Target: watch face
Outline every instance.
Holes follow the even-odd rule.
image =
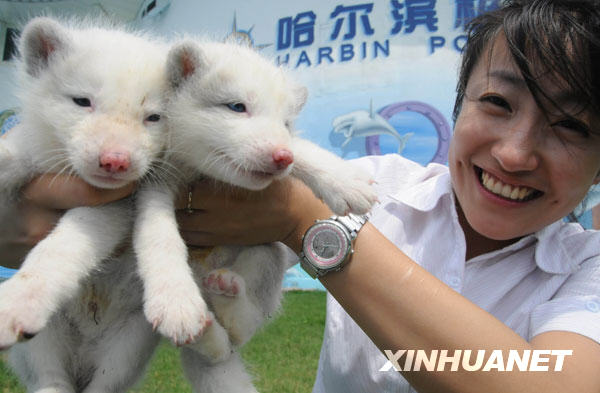
[[[305,239],[305,252],[308,258],[315,264],[321,268],[325,269],[334,267],[344,261],[345,258],[349,251],[350,246],[348,242],[347,236],[341,228],[334,224],[326,222],[324,223],[319,223],[312,227],[307,233]]]

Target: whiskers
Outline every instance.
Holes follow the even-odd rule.
[[[203,170],[208,174],[216,172],[216,167],[230,169],[234,163],[227,155],[225,149],[221,148],[222,149],[213,149],[210,153],[206,155],[202,161]]]
[[[252,184],[258,181],[256,174],[262,172],[269,173],[269,168],[265,168],[265,164],[260,156],[249,156],[248,150],[243,143],[216,147],[214,145],[209,148],[205,145],[200,149],[191,149],[195,144],[189,145],[181,142],[177,145],[171,146],[165,151],[159,167],[152,172],[161,171],[155,175],[155,181],[161,178],[191,180],[190,176],[194,178],[200,175],[216,179],[220,182],[228,182],[239,185],[244,184]],[[185,173],[180,172],[181,167]],[[260,151],[258,148],[253,150]]]
[[[234,145],[226,148],[218,148],[211,151],[204,159],[203,164],[206,174],[210,175],[212,173],[218,172],[222,173],[225,179],[231,179],[238,178],[241,176],[248,176],[248,173],[261,167],[251,161],[253,160],[243,160],[239,158],[240,152]],[[219,166],[219,169],[214,169]]]
[[[199,157],[197,152],[190,151],[189,146],[185,146],[183,142],[178,145],[171,147],[165,152],[167,156],[176,157],[178,158],[174,161],[180,161],[183,165],[197,174],[211,175],[216,172],[222,172],[225,167],[226,171],[226,176],[234,175],[238,169],[238,165],[230,158],[231,156],[227,154],[227,149],[223,148],[215,148],[210,150],[207,154],[202,157]]]
[[[40,162],[39,165],[42,167],[48,164],[53,162],[54,163],[39,174],[42,175],[46,175],[54,173],[54,175],[48,185],[49,189],[57,179],[66,173],[67,178],[74,177],[76,174],[75,168],[74,168],[70,158],[68,150],[62,147],[61,149],[48,150],[48,154],[57,153],[52,156]],[[55,171],[60,168],[57,172]]]
[[[185,183],[185,177],[182,171],[171,162],[168,160],[160,157],[153,161],[144,177],[142,179],[143,182],[158,186],[165,186],[170,184]]]

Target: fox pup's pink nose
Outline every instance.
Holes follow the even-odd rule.
[[[286,169],[293,161],[293,153],[286,149],[278,149],[273,152],[272,158],[278,170]]]
[[[127,171],[130,165],[130,156],[128,152],[119,152],[111,151],[100,154],[99,165],[106,171],[112,173],[124,172]]]

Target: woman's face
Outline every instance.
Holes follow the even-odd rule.
[[[578,104],[570,93],[540,71],[538,83],[570,117],[548,105],[549,113],[545,114],[537,105],[522,76],[510,57],[505,40],[500,37],[490,47],[494,54],[490,56],[484,52],[469,79],[461,111],[457,119],[449,155],[449,165],[455,194],[469,224],[479,234],[494,240],[508,240],[532,233],[569,214],[583,198],[591,185],[599,180],[600,162],[600,136],[588,132],[599,126],[597,119],[592,119],[587,112],[578,113]]]

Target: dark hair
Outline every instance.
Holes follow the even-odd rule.
[[[457,88],[457,94],[452,119],[456,121],[461,109],[468,81],[474,67],[482,55],[501,33],[505,36],[512,57],[540,108],[547,110],[541,103],[541,96],[555,106],[536,81],[534,67],[543,65],[548,73],[567,86],[585,106],[580,110],[588,110],[600,116],[600,0],[507,0],[501,8],[474,18],[467,28],[467,41],[463,50],[462,61]]]

